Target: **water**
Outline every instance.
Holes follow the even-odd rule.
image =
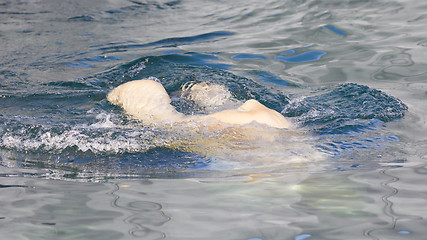
[[[425,48],[427,44],[425,9],[427,5],[420,1],[178,1],[112,1],[98,0],[87,2],[37,0],[0,2],[0,126],[0,237],[6,239],[338,239],[424,239],[427,213],[425,198],[427,113],[424,102],[427,98]],[[154,77],[160,80],[172,97],[172,103],[178,110],[187,114],[207,113],[235,106],[251,97],[280,112],[293,121],[295,128],[273,133],[275,140],[242,140],[238,132],[221,130],[190,132],[186,129],[148,126],[131,119],[106,101],[106,94],[121,83],[145,77]],[[181,91],[183,85],[197,82],[224,85],[232,96],[223,106],[204,105],[185,98]]]

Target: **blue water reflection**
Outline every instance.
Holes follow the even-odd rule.
[[[301,234],[303,235],[299,235],[295,237],[295,240],[303,240],[311,237],[313,235],[307,234]]]
[[[345,36],[348,34],[342,30],[335,27],[331,25],[325,25],[324,27],[330,30],[335,33],[340,35]]]
[[[322,56],[326,54],[326,52],[322,51],[310,51],[304,52],[294,55],[296,51],[296,49],[291,49],[284,52],[279,56],[276,56],[275,59],[288,63],[301,63],[314,61],[319,60]],[[292,55],[293,56],[288,56],[288,55]]]
[[[230,58],[238,60],[257,59],[260,59],[265,60],[268,58],[262,55],[252,54],[245,53],[241,53],[239,54],[234,55]]]

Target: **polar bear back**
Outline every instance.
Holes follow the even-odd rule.
[[[227,110],[207,115],[207,117],[211,117],[217,120],[225,123],[242,125],[244,124],[248,124],[252,122],[256,122],[267,125],[271,127],[278,128],[289,128],[291,124],[285,117],[276,111],[268,108],[263,105],[257,101],[253,99],[247,101],[237,109],[233,110]]]

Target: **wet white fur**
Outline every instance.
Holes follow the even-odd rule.
[[[275,128],[290,128],[290,122],[284,116],[277,112],[266,107],[257,101],[252,99],[247,101],[236,109],[226,110],[206,115],[200,115],[188,116],[179,112],[170,104],[171,100],[161,83],[147,79],[143,79],[125,83],[117,87],[110,92],[107,97],[108,101],[115,105],[122,107],[127,113],[144,122],[180,122],[197,120],[201,120],[209,118],[215,119],[218,123],[223,123],[241,125],[257,122]]]

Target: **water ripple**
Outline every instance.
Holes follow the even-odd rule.
[[[141,44],[135,44],[117,45],[105,47],[98,48],[104,52],[119,52],[128,49],[139,48],[143,48],[157,46],[165,47],[168,46],[176,46],[188,44],[195,42],[209,40],[221,37],[226,37],[234,34],[226,31],[216,31],[214,32],[206,33],[193,36],[183,37],[179,37],[169,38],[149,43]]]
[[[129,229],[129,234],[136,238],[140,238],[152,240],[157,239],[166,239],[166,234],[162,232],[154,229],[161,226],[172,219],[164,213],[162,209],[162,205],[158,203],[147,201],[137,200],[138,195],[146,195],[142,192],[137,192],[137,194],[133,193],[133,196],[137,199],[131,199],[127,197],[121,197],[121,195],[125,195],[127,189],[131,187],[130,185],[116,185],[116,189],[111,193],[116,197],[112,204],[114,208],[126,210],[124,212],[128,213],[128,215],[124,220],[124,222],[133,226]]]

